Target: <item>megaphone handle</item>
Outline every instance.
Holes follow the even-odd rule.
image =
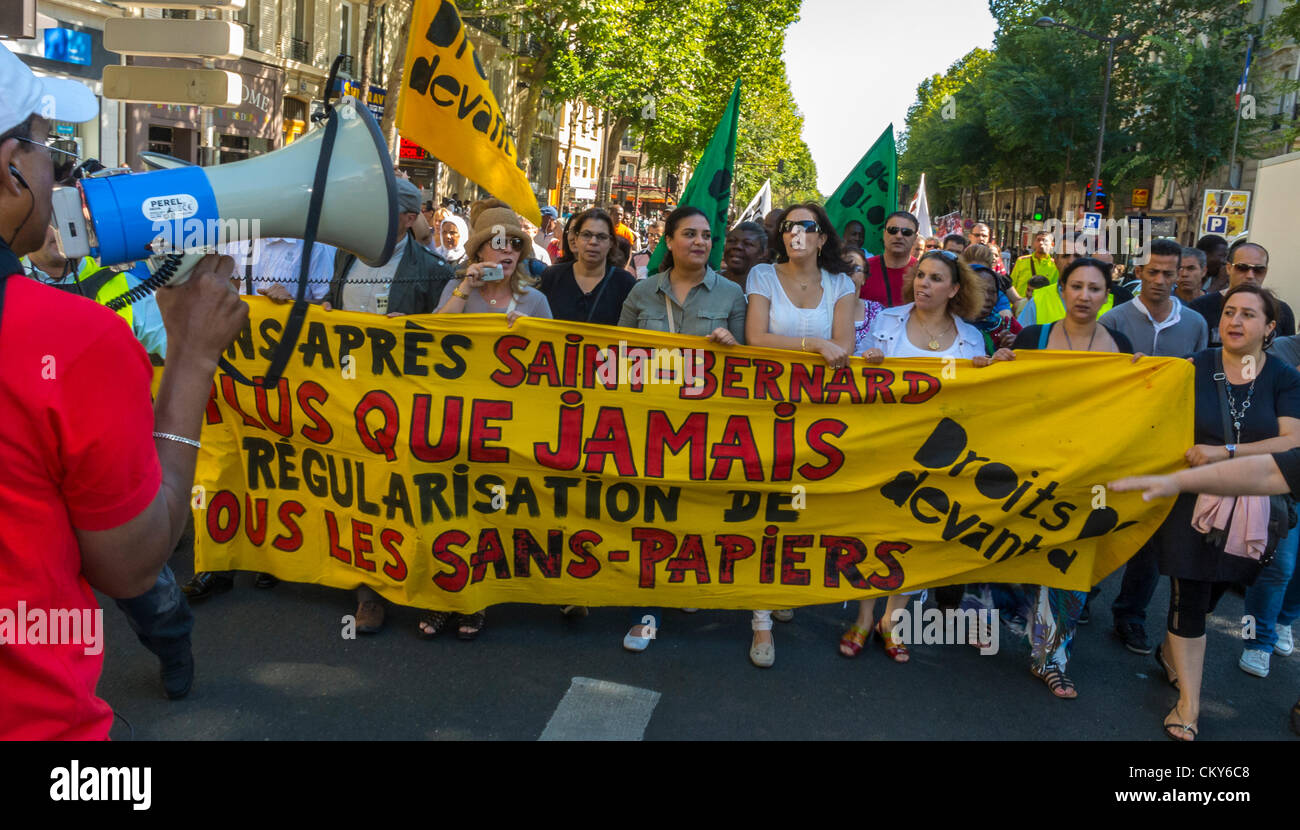
[[[307,310],[306,293],[312,255],[335,141],[339,127],[339,112],[332,109],[325,124],[307,214],[297,296],[286,321],[284,332],[272,356],[266,375],[262,380],[261,387],[268,390],[276,386],[297,344]],[[238,382],[253,385],[241,374],[223,360],[222,367]]]

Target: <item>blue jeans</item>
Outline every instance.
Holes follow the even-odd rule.
[[[144,594],[134,598],[116,600],[116,604],[125,614],[129,624],[142,644],[165,663],[183,656],[189,651],[194,618],[187,602],[169,566],[164,565],[154,586]]]
[[[1255,618],[1255,638],[1246,642],[1245,648],[1272,653],[1277,640],[1276,625],[1290,625],[1300,614],[1300,579],[1296,579],[1297,551],[1300,546],[1300,524],[1279,544],[1272,562],[1261,571],[1254,584],[1249,587],[1245,594],[1244,611]]]
[[[1121,588],[1111,607],[1113,620],[1116,627],[1124,623],[1135,623],[1144,626],[1147,608],[1154,595],[1160,579],[1158,554],[1157,547],[1148,540],[1127,563],[1122,578]]]

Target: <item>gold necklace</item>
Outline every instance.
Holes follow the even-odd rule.
[[[930,350],[937,351],[942,348],[940,340],[942,336],[946,335],[947,331],[946,327],[938,336],[934,335],[921,321],[919,318],[914,318],[918,325],[931,338],[927,345]]]

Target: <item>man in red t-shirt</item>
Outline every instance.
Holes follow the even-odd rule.
[[[867,272],[860,294],[861,299],[879,302],[887,308],[904,305],[903,289],[905,276],[918,260],[912,256],[913,240],[920,226],[915,216],[906,211],[897,211],[886,217],[883,227],[883,255],[870,257],[867,261]]]
[[[102,615],[91,588],[124,599],[149,591],[187,523],[200,426],[218,356],[247,321],[247,310],[228,281],[234,265],[230,258],[205,257],[183,287],[158,291],[158,303],[168,331],[167,365],[154,407],[150,399],[151,366],[143,349],[119,316],[94,302],[23,278],[18,258],[42,246],[49,222],[56,150],[46,146],[52,121],[79,122],[94,118],[98,104],[88,88],[75,81],[35,77],[8,49],[0,53],[0,234],[0,470],[0,676],[0,739],[105,739],[112,723],[111,709],[94,694],[103,660]],[[62,163],[61,178],[72,166]]]

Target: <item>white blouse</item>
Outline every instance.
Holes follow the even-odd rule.
[[[833,332],[834,308],[838,299],[856,292],[852,280],[844,274],[831,274],[825,270],[821,270],[822,298],[815,308],[801,308],[795,305],[786,294],[773,265],[764,263],[753,266],[746,279],[746,297],[756,294],[767,298],[770,303],[768,333],[791,337],[811,337],[830,339]]]

